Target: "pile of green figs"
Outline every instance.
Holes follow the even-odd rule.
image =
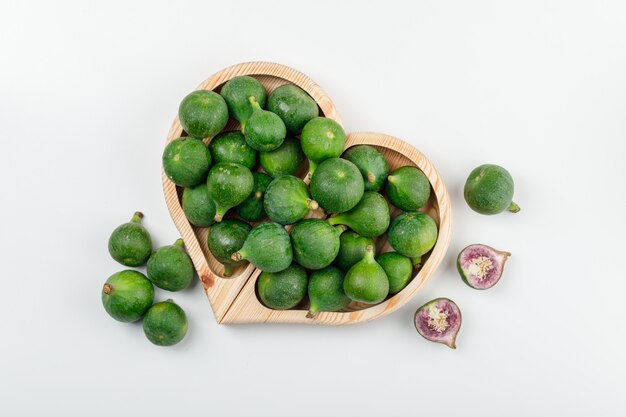
[[[135,212],[130,222],[118,226],[112,233],[108,242],[109,254],[119,263],[128,267],[138,267],[146,265],[146,274],[132,269],[127,269],[116,273],[109,277],[103,286],[101,293],[102,304],[109,315],[120,322],[135,322],[143,318],[143,328],[145,336],[154,344],[160,346],[168,346],[176,344],[184,338],[187,331],[187,319],[184,310],[171,300],[154,303],[155,286],[167,291],[179,291],[188,287],[194,279],[194,269],[191,259],[185,251],[183,240],[179,238],[174,244],[161,247],[153,251],[151,235],[142,224],[143,213]]]
[[[257,294],[262,303],[270,309],[309,309],[307,317],[313,318],[321,311],[342,311],[354,302],[351,309],[379,303],[405,289],[438,239],[438,224],[426,213],[432,190],[427,176],[415,166],[402,166],[391,170],[384,154],[374,147],[361,144],[345,150],[346,134],[338,123],[321,115],[317,104],[309,94],[295,85],[284,84],[269,93],[255,77],[239,76],[228,81],[217,91],[196,90],[184,98],[179,107],[179,119],[185,133],[168,144],[161,157],[166,176],[180,188],[182,208],[189,222],[197,228],[209,228],[207,245],[214,258],[224,265],[223,276],[230,277],[249,262],[262,271],[257,280]],[[117,321],[134,322],[143,318],[144,334],[153,344],[164,346],[176,344],[185,337],[188,322],[183,310],[171,300],[154,303],[155,286],[168,291],[179,291],[190,285],[195,270],[181,240],[153,251],[151,237],[141,223],[143,215],[137,211],[129,222],[116,227],[109,239],[109,252],[116,261],[128,267],[147,265],[146,274],[129,268],[112,275],[103,286],[101,296],[105,310]],[[466,181],[463,195],[470,208],[481,214],[493,215],[504,211],[519,212],[519,206],[512,201],[514,186],[510,173],[498,165],[486,164],[473,169]],[[473,289],[486,290],[499,282],[509,253],[474,243],[462,250],[457,259],[457,268],[464,282]],[[423,305],[415,312],[414,323],[419,333],[427,339],[453,347],[462,322],[460,308],[449,298],[437,298]],[[238,122],[240,128],[224,131],[230,119]],[[387,242],[390,249],[377,251],[377,243]]]
[[[262,271],[257,281],[257,293],[263,304],[272,309],[309,308],[309,318],[321,311],[341,311],[352,302],[376,304],[399,292],[409,284],[424,257],[436,244],[438,233],[437,223],[421,210],[430,199],[431,187],[426,175],[415,166],[401,166],[391,172],[386,157],[375,146],[359,145],[345,150],[346,135],[342,127],[332,119],[321,116],[317,103],[303,89],[291,84],[282,85],[269,93],[256,78],[240,75],[225,83],[218,92],[202,90],[192,92],[180,103],[179,118],[186,135],[171,141],[164,150],[162,163],[167,177],[182,189],[182,208],[189,222],[199,228],[209,228],[208,247],[213,256],[224,265],[224,277],[232,276],[238,268],[248,262]],[[377,254],[376,241],[384,237],[393,251]],[[240,129],[223,131],[230,118],[238,121]],[[397,209],[393,219],[390,215],[390,204]]]

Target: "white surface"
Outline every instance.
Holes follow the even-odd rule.
[[[0,8],[0,122],[2,197],[0,239],[2,298],[0,305],[0,414],[7,416],[211,415],[215,416],[426,415],[448,416],[625,415],[624,262],[626,151],[626,2],[551,0],[516,2],[490,1],[419,1],[410,7],[390,2],[364,7],[361,2],[245,2],[179,2],[170,8],[159,2],[3,2]],[[445,262],[421,293],[400,311],[369,324],[337,328],[281,325],[217,326],[199,284],[172,297],[187,311],[191,326],[184,342],[170,349],[153,347],[144,337],[140,325],[121,324],[108,317],[100,304],[100,287],[109,275],[123,268],[108,257],[106,244],[110,231],[140,208],[157,245],[173,242],[178,236],[165,207],[159,174],[162,145],[180,100],[202,80],[225,66],[249,60],[268,60],[292,66],[311,76],[333,97],[347,131],[382,131],[409,141],[431,158],[443,175],[453,197],[454,229],[452,244]],[[520,214],[484,217],[470,211],[462,200],[462,185],[472,167],[489,162],[506,166],[515,178]],[[465,244],[481,242],[513,252],[501,284],[486,292],[473,291],[462,283],[453,265],[457,253]],[[456,352],[424,340],[414,330],[411,317],[418,306],[437,295],[453,298],[461,308],[464,320]],[[160,290],[158,300],[172,296]]]

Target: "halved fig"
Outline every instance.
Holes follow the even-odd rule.
[[[457,268],[464,282],[472,288],[482,290],[488,289],[494,286],[501,278],[505,262],[512,253],[499,251],[491,247],[480,244],[474,244],[468,246],[461,251],[457,259]]]
[[[444,344],[453,349],[456,349],[455,341],[462,322],[461,312],[456,304],[451,300],[447,298],[437,298],[425,304],[416,311],[414,319],[415,326],[419,334],[428,340],[435,342]]]

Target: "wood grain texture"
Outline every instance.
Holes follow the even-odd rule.
[[[249,265],[241,267],[229,278],[223,276],[223,265],[213,258],[207,246],[208,229],[194,227],[187,220],[182,209],[181,200],[182,189],[169,180],[162,170],[162,177],[163,187],[166,203],[171,216],[185,243],[186,248],[193,262],[208,298],[217,321],[221,322],[227,311],[255,269]],[[279,64],[264,62],[251,62],[235,65],[225,69],[213,75],[198,86],[197,90],[213,90],[219,92],[225,82],[237,76],[244,75],[253,76],[263,84],[269,93],[279,86],[288,83],[292,83],[300,87],[313,97],[320,109],[320,114],[341,123],[332,101],[316,83],[304,74],[291,68]],[[177,116],[171,126],[165,145],[174,139],[185,135]],[[231,120],[224,130],[231,130],[240,128],[237,122]],[[205,143],[209,142],[212,138],[204,138]]]
[[[381,303],[373,306],[357,303],[351,304],[344,312],[320,312],[313,318],[307,318],[307,304],[299,305],[293,310],[270,310],[260,303],[255,292],[256,281],[261,271],[254,271],[237,297],[220,322],[225,323],[296,323],[334,325],[352,324],[369,321],[388,314],[402,306],[412,298],[432,275],[443,259],[449,245],[451,230],[451,208],[448,192],[438,172],[426,157],[415,148],[399,139],[384,134],[372,133],[356,133],[348,135],[346,148],[361,144],[371,145],[381,150],[388,160],[391,170],[401,166],[414,165],[421,169],[429,179],[432,188],[431,197],[425,207],[421,209],[435,220],[439,228],[438,239],[432,251],[424,257],[425,262],[409,285],[400,292]],[[383,253],[391,250],[384,236],[377,240],[377,253]],[[392,215],[398,215],[400,211],[392,207]],[[316,217],[320,217],[318,212]]]

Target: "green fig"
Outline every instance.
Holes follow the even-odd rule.
[[[153,304],[144,317],[143,326],[144,333],[150,342],[158,346],[171,346],[177,344],[185,337],[188,326],[187,318],[183,309],[171,300]]]
[[[301,137],[301,142],[302,150],[309,160],[310,166],[309,176],[313,175],[318,165],[325,160],[332,158],[337,158],[342,154],[346,140],[346,136],[344,130],[338,123],[331,119],[323,117],[315,117],[308,122],[302,130]]]
[[[264,200],[264,207],[269,218],[278,223],[283,224],[292,224],[304,218],[310,211],[318,208],[318,203],[311,199],[307,186],[301,179],[290,175],[284,175],[274,179],[267,188]]]
[[[190,136],[201,138],[212,136],[220,132],[226,125],[228,121],[228,111],[226,103],[222,96],[212,91],[203,90],[199,90],[191,93],[184,98],[179,107],[179,118],[181,125],[186,132]]]
[[[307,275],[305,270],[300,265],[293,263],[284,270],[277,272],[269,272],[265,271],[260,274],[257,283],[258,294],[264,304],[268,307],[274,309],[281,310],[293,308],[303,300],[306,294],[307,288]]]
[[[216,136],[210,141],[208,146],[212,159],[215,164],[223,162],[229,162],[241,164],[251,170],[253,169],[256,163],[258,152],[250,147],[246,142],[243,134],[239,131],[224,132]]]
[[[309,312],[306,317],[313,318],[319,311],[338,311],[347,307],[351,300],[346,295],[343,287],[344,279],[344,272],[338,268],[333,266],[328,267],[315,271],[309,276],[308,291],[310,302]]]
[[[216,208],[215,221],[220,222],[229,209],[238,205],[244,201],[252,192],[254,185],[254,178],[250,170],[242,165],[234,163],[219,163],[213,167],[209,173],[207,180],[207,185],[210,198],[214,201]]]
[[[190,137],[183,137],[172,140],[166,147],[161,158],[166,176],[177,185],[183,187],[190,187],[201,183],[205,181],[212,162],[210,152],[206,146],[201,140]]]
[[[178,239],[173,245],[161,247],[152,254],[147,264],[147,276],[153,284],[162,289],[170,291],[179,291],[188,287],[192,281],[194,276],[194,266],[189,256],[183,248],[184,244],[183,239]]]
[[[386,192],[390,202],[399,209],[406,211],[416,210],[424,206],[430,197],[430,184],[428,179],[422,171],[413,166],[406,166],[396,169],[387,179]]]
[[[348,230],[341,234],[340,239],[340,248],[337,256],[334,262],[338,266],[343,270],[347,271],[364,257],[368,246],[374,246],[374,241],[370,238],[364,237],[351,230]]]
[[[384,234],[388,227],[390,222],[389,206],[383,196],[374,191],[364,192],[363,197],[357,205],[348,211],[327,219],[331,225],[344,224],[362,236],[367,237],[376,237]]]
[[[364,186],[363,179],[357,167],[352,163],[344,159],[336,158],[330,158],[321,163],[311,178],[310,186],[310,190],[313,197],[326,212],[331,213],[339,213],[347,211],[351,209],[357,205],[363,196],[364,190]]]
[[[154,289],[152,284],[142,273],[132,270],[124,270],[112,275],[106,282],[103,287],[101,297],[103,305],[108,314],[116,320],[123,322],[133,322],[139,320],[151,306],[154,298]]]
[[[118,226],[112,233],[108,242],[108,249],[111,256],[118,262],[126,266],[136,267],[145,264],[148,260],[152,251],[152,243],[151,238],[147,230],[142,226],[141,221],[144,214],[138,211],[134,213],[130,222]]]
[[[245,260],[234,261],[231,257],[232,254],[242,248],[245,241],[252,228],[249,224],[237,219],[226,219],[219,223],[215,224],[209,229],[209,233],[207,241],[209,250],[216,259],[224,265],[224,276],[230,277],[238,266],[245,264]]]
[[[438,234],[437,225],[431,217],[421,212],[409,211],[402,214],[393,219],[387,233],[388,240],[392,247],[399,253],[412,259],[415,266],[421,263],[421,256],[425,254],[433,248],[436,242]]]
[[[184,213],[189,222],[195,226],[200,227],[207,227],[214,223],[216,211],[215,204],[209,196],[208,190],[205,182],[192,187],[186,187],[183,192],[182,199],[182,205]]]
[[[247,260],[263,271],[270,272],[278,272],[285,269],[291,264],[293,253],[289,235],[282,225],[272,222],[258,224],[250,233],[247,237],[242,248],[231,255],[232,260],[236,261]]]
[[[295,135],[300,134],[305,124],[319,114],[318,105],[309,94],[299,87],[291,84],[285,84],[275,89],[269,96],[267,106],[268,110],[278,115],[283,121],[286,127],[288,134]]]
[[[308,269],[315,270],[323,268],[330,265],[336,257],[338,253],[340,245],[340,235],[346,229],[341,226],[337,227],[330,226],[326,221],[318,219],[305,219],[296,224],[291,231],[291,238],[295,260],[301,265]]]
[[[464,196],[467,203],[473,210],[481,214],[491,215],[500,213],[506,210],[515,213],[520,212],[520,207],[512,201],[514,190],[514,182],[511,176],[507,170],[500,166],[491,164],[485,164],[474,169],[470,174],[466,182],[464,189]]]
[[[384,155],[375,148],[368,145],[359,145],[350,148],[343,154],[343,158],[355,164],[363,176],[364,181],[365,191],[379,191],[382,187],[388,175],[389,171],[388,163]]]
[[[283,142],[286,136],[286,129],[284,124],[280,117],[269,111],[263,110],[255,100],[251,98],[253,112],[243,127],[243,132],[245,136],[246,142],[250,147],[261,152],[268,152],[277,149]]]
[[[304,155],[301,149],[299,140],[288,137],[278,148],[272,151],[260,153],[260,163],[263,169],[270,175],[275,178],[282,175],[295,175],[299,172],[304,160]]]
[[[410,258],[404,256],[396,252],[388,252],[380,255],[375,259],[384,270],[389,280],[389,294],[396,294],[406,287],[413,277],[413,265]]]
[[[225,83],[220,92],[226,103],[231,117],[239,121],[243,127],[253,111],[253,108],[250,99],[253,98],[263,109],[266,104],[267,94],[264,86],[255,78],[248,76],[237,76]]]
[[[254,184],[252,193],[248,197],[247,199],[237,206],[236,210],[240,217],[249,221],[256,222],[265,219],[267,215],[264,208],[264,196],[268,185],[272,182],[272,178],[268,175],[257,172],[253,172]]]
[[[347,296],[354,301],[372,304],[376,304],[382,301],[387,297],[389,290],[389,281],[384,270],[376,261],[374,257],[374,248],[371,246],[367,246],[365,257],[350,268],[345,277],[344,282],[344,290]]]

